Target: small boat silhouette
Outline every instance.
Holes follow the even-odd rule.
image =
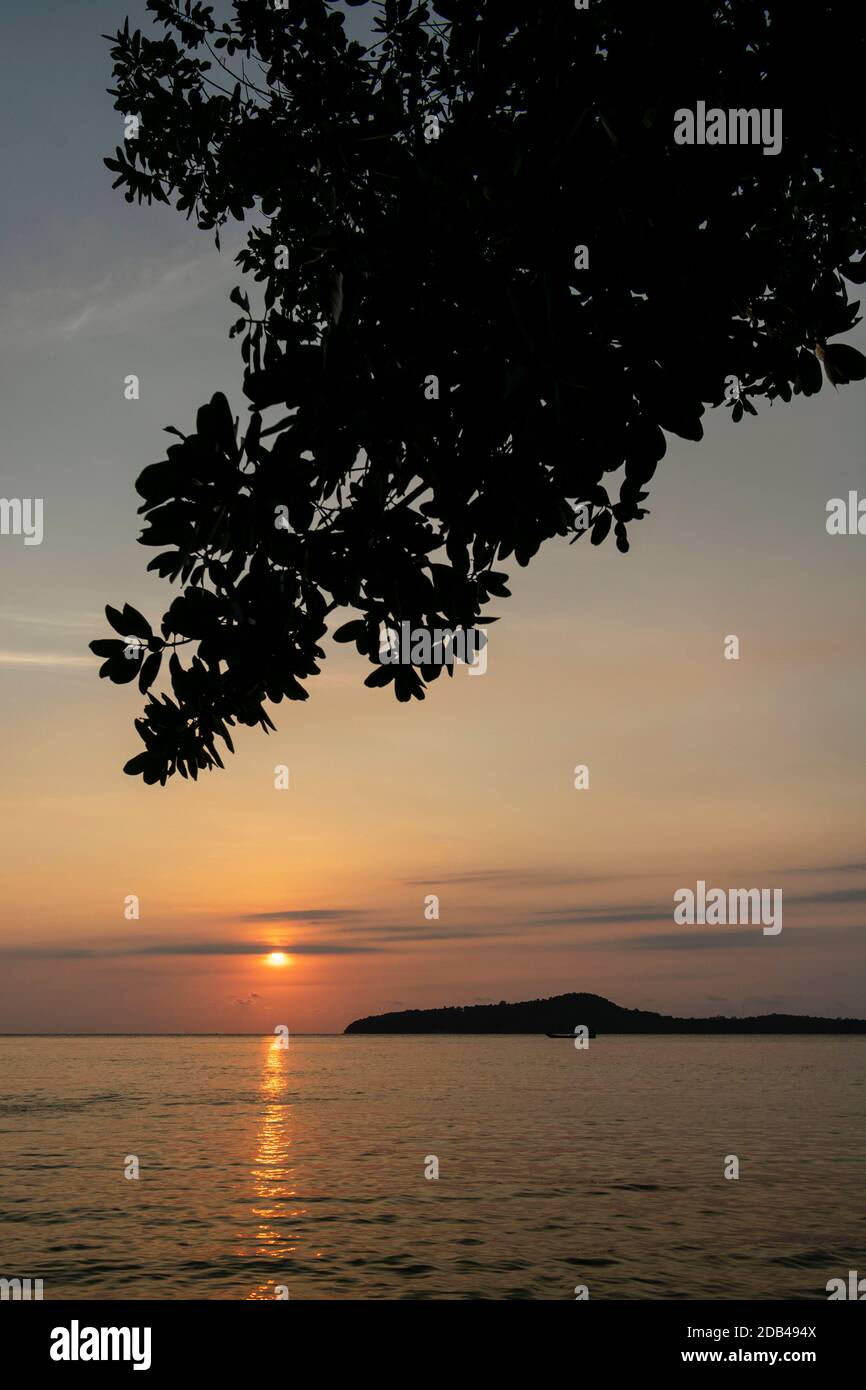
[[[545,1034],[549,1038],[570,1038],[573,1040],[575,1037],[575,1031],[570,1032],[549,1032]],[[595,1032],[589,1029],[588,1036],[590,1038],[594,1038],[597,1036]]]

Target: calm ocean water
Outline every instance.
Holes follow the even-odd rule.
[[[865,1268],[866,1038],[597,1038],[584,1053],[564,1042],[533,1037],[433,1038],[297,1037],[285,1051],[257,1038],[0,1038],[0,1276],[43,1277],[45,1298],[259,1299],[285,1284],[292,1299],[507,1298],[572,1299],[578,1283],[602,1299],[824,1299],[827,1279]],[[733,1153],[741,1160],[739,1181],[724,1180],[724,1160]],[[140,1159],[140,1180],[123,1177],[128,1154]],[[439,1181],[423,1176],[429,1154],[439,1160]]]

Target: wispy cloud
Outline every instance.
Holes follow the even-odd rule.
[[[505,937],[519,933],[519,927],[503,928],[478,929],[470,927],[438,927],[426,925],[417,927],[391,928],[378,929],[365,934],[365,939],[390,943],[401,943],[417,941],[439,941],[454,940],[465,941],[490,940]]]
[[[74,960],[95,959],[99,953],[89,949],[79,948],[68,948],[57,946],[48,946],[44,947],[8,947],[0,948],[0,959],[21,960]]]
[[[812,904],[857,903],[866,901],[866,888],[854,888],[827,891],[804,895],[791,896],[786,900],[790,903],[803,904]]]
[[[634,949],[655,951],[726,950],[759,944],[766,950],[768,946],[760,925],[735,929],[729,926],[684,926],[679,931],[624,935],[600,938],[581,944],[603,949]],[[805,946],[815,949],[819,945],[853,945],[864,928],[859,925],[823,926],[786,927],[780,936],[773,938],[773,944],[769,949],[777,950]]]
[[[84,635],[96,633],[105,623],[100,616],[81,614],[54,614],[30,613],[0,609],[0,626],[7,625],[12,630],[5,634],[13,645],[0,647],[0,666],[13,667],[88,667],[94,670],[94,658],[84,651]],[[65,634],[69,634],[71,644],[79,650],[69,652],[33,647],[45,640],[55,643]],[[30,644],[25,650],[14,645],[19,636]]]
[[[234,921],[303,922],[336,922],[363,915],[358,909],[320,908],[318,909],[291,909],[245,914],[235,917]]]
[[[652,877],[658,875],[636,873],[598,874],[576,873],[558,870],[547,870],[494,868],[440,875],[433,874],[401,880],[405,885],[416,886],[449,884],[453,885],[499,883],[515,886],[539,887],[550,886],[575,886],[581,884],[624,881]]]
[[[117,953],[144,956],[254,956],[268,954],[277,948],[288,955],[346,955],[372,952],[377,948],[350,944],[330,942],[306,942],[291,944],[260,943],[256,944],[229,942],[196,942],[176,945],[172,943],[137,948],[131,951]]]
[[[112,269],[106,274],[66,274],[61,278],[41,275],[40,281],[10,288],[3,298],[1,339],[7,341],[80,341],[98,334],[130,333],[132,324],[137,335],[148,325],[156,327],[177,319],[203,303],[219,305],[221,293],[227,297],[230,286],[238,282],[239,272],[230,253],[235,242],[224,244],[224,255],[217,255],[212,244],[202,246],[201,252],[157,256],[114,256]]]
[[[0,649],[0,666],[25,667],[94,667],[93,658],[65,654],[53,652],[23,652],[4,649]]]
[[[529,915],[528,921],[541,926],[588,925],[614,924],[625,922],[636,922],[671,921],[673,917],[673,907],[662,909],[631,905],[626,904],[609,907],[582,907],[550,909],[540,910]]]
[[[790,868],[782,870],[769,871],[774,874],[783,874],[790,875],[799,874],[803,875],[816,874],[828,874],[858,872],[866,872],[866,862],[847,863],[804,867]]]
[[[92,960],[116,958],[265,956],[278,949],[291,956],[337,956],[376,953],[378,947],[329,942],[281,944],[276,948],[273,943],[242,943],[226,941],[215,942],[164,943],[132,947],[67,948],[59,946],[25,947],[11,947],[0,949],[0,958],[28,960]]]
[[[56,629],[73,632],[90,632],[94,630],[94,624],[104,624],[104,616],[100,613],[52,614],[14,612],[0,608],[0,623],[8,623],[35,628]]]
[[[719,928],[684,929],[680,933],[674,932],[619,937],[605,942],[593,942],[594,945],[610,945],[647,950],[727,950],[763,942],[762,931],[756,927],[744,929]]]
[[[80,338],[97,333],[128,332],[130,324],[135,324],[137,332],[148,322],[156,323],[185,311],[205,297],[214,298],[214,274],[219,275],[220,266],[212,248],[200,254],[179,259],[170,264],[153,261],[123,264],[89,285],[61,295],[54,286],[50,295],[41,289],[31,290],[10,305],[10,313],[24,318],[28,329],[64,340]]]

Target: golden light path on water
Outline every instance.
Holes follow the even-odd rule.
[[[263,1061],[264,1069],[259,1089],[262,1097],[263,1115],[251,1172],[255,1194],[259,1200],[252,1210],[257,1222],[253,1247],[238,1252],[247,1256],[271,1258],[280,1266],[273,1275],[256,1286],[248,1295],[249,1301],[286,1297],[279,1289],[289,1289],[289,1264],[297,1248],[295,1221],[307,1215],[306,1207],[291,1205],[297,1194],[295,1170],[292,1158],[294,1106],[286,1099],[290,1080],[290,1049],[278,1039],[266,1045]]]

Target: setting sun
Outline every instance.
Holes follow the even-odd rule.
[[[284,952],[278,951],[274,951],[267,956],[266,961],[270,966],[279,967],[286,966],[289,962],[289,958]]]

